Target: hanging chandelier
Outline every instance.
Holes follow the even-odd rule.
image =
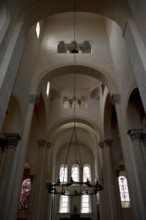
[[[94,184],[88,179],[90,179],[88,174],[86,174],[83,168],[82,164],[82,160],[80,150],[80,148],[77,136],[76,121],[76,75],[75,71],[76,59],[76,55],[78,51],[75,38],[76,33],[75,32],[75,20],[76,22],[75,13],[75,0],[74,1],[74,39],[72,45],[72,51],[74,59],[74,70],[73,79],[74,85],[73,92],[74,102],[73,107],[74,111],[73,120],[73,130],[71,136],[71,138],[69,144],[65,161],[63,167],[60,177],[56,182],[47,182],[46,185],[49,194],[59,195],[68,196],[75,196],[90,195],[94,195],[96,194],[103,189],[102,185],[100,184],[99,184],[98,180],[95,180]],[[73,172],[69,182],[65,177],[66,175],[66,169],[69,158],[69,155],[72,147],[74,147],[74,151],[76,156],[75,161],[75,165],[77,165],[80,169],[80,174],[82,174],[83,180],[84,181],[78,181],[77,179],[73,178]]]

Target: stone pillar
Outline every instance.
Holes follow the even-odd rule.
[[[128,53],[130,60],[134,76],[137,85],[139,90],[142,101],[145,111],[146,113],[146,100],[145,96],[146,92],[146,67],[145,62],[146,52],[145,45],[138,28],[134,19],[127,19],[126,24],[124,30],[123,36],[125,40],[128,51]]]
[[[112,163],[112,157],[111,153],[112,141],[111,139],[108,139],[104,141],[103,154],[103,165],[104,183],[104,194],[106,206],[107,214],[106,219],[109,220],[117,220],[121,219],[120,214],[121,213],[118,213],[119,208],[117,207],[116,190],[115,186],[114,175]]]
[[[3,167],[5,159],[6,152],[5,147],[6,149],[6,139],[4,138],[0,138],[0,180],[2,177],[1,176],[3,171]]]
[[[145,210],[146,204],[146,170],[145,172],[146,167],[146,163],[145,156],[143,152],[142,145],[143,145],[142,141],[143,133],[143,129],[129,129],[128,131],[129,139],[129,143],[131,150],[132,157],[133,163],[133,170],[134,168],[136,182],[135,183],[135,187],[137,187],[138,198],[138,201],[140,208],[139,212],[141,212],[141,219],[143,219],[144,220],[146,215],[146,208]]]
[[[11,173],[13,169],[13,163],[16,149],[18,142],[20,139],[20,138],[19,134],[13,133],[5,133],[5,139],[4,139],[6,144],[5,148],[5,156],[4,161],[3,168],[1,176],[0,187],[0,193],[1,197],[0,202],[0,213],[1,219],[5,219],[4,217],[7,213],[8,210],[7,209],[6,204],[9,204],[11,198],[10,197],[11,192],[9,192],[10,188],[12,191],[11,185],[13,181],[13,177],[11,174]]]
[[[29,103],[28,110],[27,110],[25,123],[22,136],[21,146],[21,150],[19,150],[19,154],[17,159],[17,163],[15,175],[15,182],[11,198],[11,203],[9,208],[9,212],[7,220],[16,220],[17,216],[18,207],[20,195],[21,188],[23,176],[25,160],[26,159],[27,147],[30,131],[32,118],[34,107],[34,106],[38,101],[38,95],[32,94],[29,98]]]
[[[52,144],[47,142],[43,139],[39,139],[41,140],[38,140],[39,151],[38,160],[39,163],[38,170],[36,177],[36,182],[37,180],[36,186],[37,198],[36,196],[35,206],[33,210],[33,219],[39,220],[44,219],[42,215],[44,215],[45,209],[44,210],[45,206],[44,202],[45,200],[45,196],[47,194],[46,183],[46,175],[47,163],[48,153],[48,149],[50,149],[51,145]],[[45,195],[44,194],[45,192]]]
[[[10,97],[12,93],[15,82],[16,79],[19,66],[23,52],[24,47],[25,43],[25,33],[23,29],[24,25],[23,22],[17,22],[10,39],[7,45],[7,47],[4,54],[3,55],[3,59],[1,60],[0,73],[1,77],[0,78],[0,122],[0,129],[2,129],[3,124],[6,112]]]
[[[100,219],[105,220],[107,219],[107,213],[104,211],[106,207],[106,198],[105,200],[106,194],[104,188],[103,173],[103,166],[104,166],[103,162],[104,152],[103,153],[104,146],[104,142],[99,142],[99,144],[98,144],[100,148],[101,158],[102,164],[100,165],[100,169],[102,169],[98,172],[100,172],[100,178],[98,179],[99,183],[103,186],[103,190],[99,192],[99,211],[100,213],[99,212]]]
[[[132,143],[130,139],[129,135],[127,135],[127,129],[126,124],[125,117],[123,114],[122,103],[121,105],[120,99],[120,95],[118,94],[113,94],[112,97],[112,104],[115,105],[117,115],[118,125],[121,143],[122,145],[122,149],[124,160],[126,171],[126,173],[128,184],[130,196],[131,208],[132,212],[132,216],[133,220],[140,220],[138,219],[144,220],[146,215],[144,212],[145,212],[141,206],[140,198],[139,193],[139,187],[140,187],[137,181],[137,173],[135,167],[134,153],[133,150]]]

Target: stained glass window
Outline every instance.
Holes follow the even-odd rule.
[[[31,188],[31,179],[29,178],[25,179],[24,179],[22,184],[21,191],[19,206],[19,211],[28,211],[29,200]]]
[[[130,207],[130,200],[128,186],[127,180],[125,176],[119,176],[118,180],[119,184],[120,193],[121,203],[123,208],[127,208]]]

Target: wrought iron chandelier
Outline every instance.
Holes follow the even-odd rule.
[[[64,164],[63,171],[63,177],[60,181],[60,177],[56,182],[47,182],[46,186],[48,191],[48,193],[57,195],[70,196],[75,196],[90,195],[94,195],[96,194],[103,189],[102,185],[98,183],[97,179],[94,184],[89,180],[88,175],[84,172],[82,164],[82,160],[80,151],[80,147],[78,141],[76,127],[76,79],[75,68],[74,69],[74,75],[73,73],[74,79],[73,78],[74,84],[74,89],[73,87],[74,98],[74,116],[73,129],[70,141],[67,152],[67,155]],[[65,168],[67,165],[68,160],[70,151],[73,146],[73,140],[75,149],[74,152],[76,152],[75,164],[79,165],[80,170],[80,174],[85,177],[86,181],[77,181],[73,179],[73,177],[70,178],[70,181],[66,181],[65,178]],[[74,59],[74,67],[75,67],[76,61],[76,55],[78,51],[76,43],[72,44],[72,51]],[[72,42],[77,42],[75,40],[75,19],[76,21],[75,12],[75,0],[74,1],[74,41]]]

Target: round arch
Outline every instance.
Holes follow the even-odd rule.
[[[56,0],[52,2],[50,2],[43,0],[45,1],[39,1],[29,5],[22,11],[19,20],[24,22],[24,27],[26,31],[28,31],[30,27],[34,24],[39,20],[43,19],[49,16],[54,15],[59,13],[72,12],[74,11],[74,4],[73,0],[72,3],[69,1],[64,0],[60,2]],[[91,5],[90,1],[86,1],[86,5],[82,0],[80,0],[76,2],[76,11],[79,12],[85,12],[99,14],[109,18],[113,20],[117,23],[123,28],[125,24],[125,20],[132,17],[132,14],[130,9],[128,5],[122,1],[118,1],[114,0],[108,1],[104,0],[101,2],[93,1]]]
[[[94,66],[86,66],[81,64],[79,65],[67,65],[60,66],[49,69],[45,71],[36,78],[34,80],[32,84],[31,91],[31,93],[36,93],[41,87],[44,84],[48,81],[55,77],[66,74],[77,72],[84,75],[88,75],[98,79],[100,81],[105,85],[106,85],[110,93],[118,93],[118,87],[115,82],[110,75],[103,70],[102,70]]]
[[[89,133],[95,141],[97,143],[102,139],[102,135],[103,136],[101,131],[99,127],[96,127],[98,126],[92,123],[94,122],[90,122],[86,120],[80,118],[76,118],[76,127],[79,128],[80,128],[89,132]],[[74,124],[74,122],[73,118],[67,118],[69,119],[64,119],[61,121],[57,123],[47,131],[47,136],[50,142],[51,141],[53,140],[53,136],[58,132],[61,132],[61,130],[67,130],[69,128],[73,128]]]

